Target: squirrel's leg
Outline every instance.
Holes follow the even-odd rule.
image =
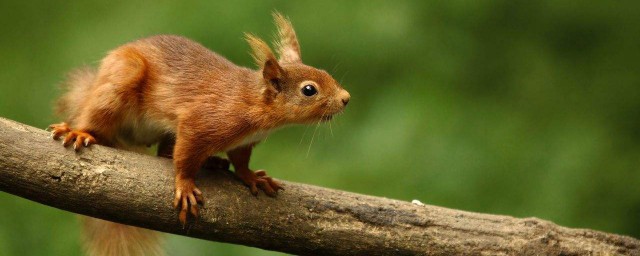
[[[109,146],[113,146],[118,125],[122,123],[125,116],[129,114],[132,109],[140,109],[139,103],[140,99],[140,88],[144,83],[147,68],[145,62],[136,50],[128,48],[119,48],[104,59],[93,84],[88,86],[80,93],[75,94],[76,99],[69,103],[79,110],[79,115],[74,119],[72,124],[73,128],[67,127],[64,123],[51,126],[53,135],[56,139],[66,132],[63,142],[63,146],[67,146],[73,143],[74,149],[78,150],[82,147],[97,143]]]
[[[91,102],[82,109],[82,112],[78,119],[78,123],[75,129],[71,127],[66,123],[53,124],[48,127],[52,130],[52,137],[56,140],[63,136],[64,136],[62,143],[65,147],[73,144],[74,150],[78,151],[83,147],[87,147],[98,142],[96,138],[100,138],[100,144],[112,146],[110,140],[114,130],[111,123],[104,123],[96,120],[101,118],[96,115],[100,115],[101,111],[95,111]]]
[[[175,145],[175,136],[171,135],[168,135],[161,139],[158,145],[157,156],[173,159],[173,152]],[[216,170],[220,169],[225,170],[229,170],[230,164],[228,160],[217,156],[209,156],[201,167],[205,169]]]
[[[180,209],[179,218],[180,222],[184,226],[187,220],[187,213],[189,210],[194,217],[198,217],[198,203],[203,203],[202,192],[195,186],[195,177],[197,172],[206,159],[210,151],[205,149],[209,146],[196,139],[191,139],[183,137],[179,132],[177,137],[173,155],[174,165],[176,170],[175,183],[175,196],[173,204],[174,208]]]
[[[260,187],[268,196],[275,196],[278,190],[283,189],[281,185],[266,174],[265,170],[261,170],[254,172],[249,169],[248,165],[254,144],[251,144],[228,151],[227,154],[234,167],[236,175],[248,186],[250,187],[252,194],[257,195],[258,191],[257,188]]]

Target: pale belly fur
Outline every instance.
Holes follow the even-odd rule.
[[[175,128],[169,121],[165,122],[154,122],[147,118],[144,118],[135,120],[131,119],[128,125],[122,127],[119,134],[118,139],[121,142],[129,142],[124,144],[131,146],[149,146],[157,143],[168,134],[175,134]],[[240,141],[231,145],[220,152],[216,152],[213,154],[218,154],[224,152],[240,147],[245,146],[259,142],[265,139],[274,131],[279,128],[267,130],[260,130],[246,136]]]

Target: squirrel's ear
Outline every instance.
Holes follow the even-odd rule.
[[[257,65],[261,67],[263,72],[263,76],[266,81],[273,85],[276,90],[279,91],[281,90],[281,81],[284,76],[284,71],[278,62],[273,53],[269,47],[264,41],[257,37],[249,33],[245,33],[245,37],[252,49],[252,56]]]
[[[267,59],[263,67],[263,75],[264,79],[272,85],[277,91],[281,91],[282,87],[282,80],[284,76],[284,71],[281,67],[278,62],[275,58],[271,58],[273,59]]]
[[[278,31],[278,37],[275,43],[278,53],[280,57],[280,61],[284,63],[290,63],[301,62],[300,48],[296,34],[290,21],[285,17],[278,12],[274,11],[273,15]]]

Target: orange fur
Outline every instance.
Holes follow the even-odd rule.
[[[68,133],[86,137],[91,136],[99,144],[118,147],[132,147],[149,145],[161,142],[161,155],[173,158],[176,171],[174,207],[180,209],[179,218],[184,226],[189,212],[196,218],[198,212],[197,204],[203,200],[202,194],[195,184],[195,174],[210,155],[226,151],[238,175],[255,194],[258,187],[273,197],[282,187],[263,171],[254,172],[249,169],[248,164],[253,146],[276,128],[289,124],[305,124],[327,120],[344,109],[351,96],[326,72],[301,63],[299,43],[290,22],[280,14],[273,13],[280,37],[276,43],[280,57],[279,62],[269,47],[263,40],[246,33],[246,38],[252,49],[254,59],[259,67],[258,71],[238,66],[195,42],[180,36],[164,35],[150,37],[123,45],[109,53],[102,61],[97,73],[84,71],[72,81],[70,91],[60,99],[59,109],[68,114],[66,121],[73,129]],[[314,95],[305,95],[302,90],[311,86],[316,89]],[[53,132],[58,134],[69,132],[60,130],[62,126],[52,126]]]
[[[164,255],[160,246],[156,246],[160,243],[161,238],[159,233],[151,230],[133,227],[122,224],[116,223],[88,217],[82,217],[83,227],[83,235],[85,242],[85,248],[87,255],[94,256],[100,255],[111,256],[128,256],[151,255]]]

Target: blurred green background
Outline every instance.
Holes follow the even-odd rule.
[[[569,227],[591,228],[640,238],[640,1],[586,1],[551,0],[545,1],[238,1],[228,2],[200,1],[16,1],[0,3],[0,116],[42,128],[60,119],[52,116],[52,103],[60,93],[57,85],[73,67],[97,64],[107,51],[129,41],[154,34],[179,34],[194,39],[240,65],[253,65],[242,32],[249,31],[270,39],[274,32],[270,14],[275,8],[290,17],[298,33],[305,63],[328,70],[351,92],[352,100],[345,113],[331,123],[317,127],[291,127],[274,134],[255,151],[252,166],[267,169],[276,178],[403,200],[419,199],[424,203],[471,211],[522,217],[536,216]],[[0,255],[81,255],[77,216],[0,192]],[[170,255],[279,255],[258,249],[210,242],[170,235],[165,246]]]

